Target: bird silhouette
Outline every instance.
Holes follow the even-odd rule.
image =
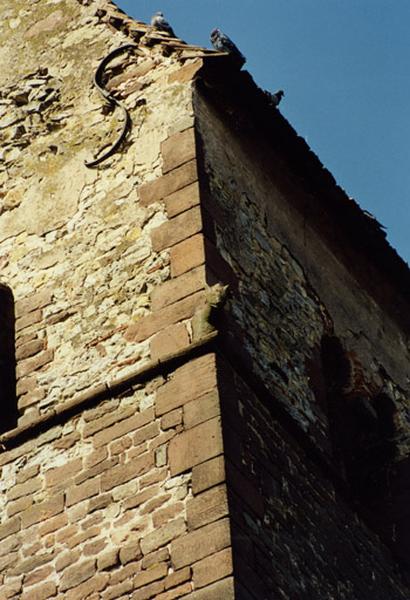
[[[159,11],[152,16],[151,21],[151,25],[155,30],[160,31],[167,33],[172,37],[176,37],[176,36],[172,28],[165,18],[163,12]]]
[[[265,94],[267,97],[271,106],[276,107],[279,105],[282,99],[285,94],[283,90],[278,90],[277,92],[273,93],[273,94],[265,90]]]
[[[222,52],[226,52],[230,54],[241,66],[246,62],[246,59],[231,39],[218,28],[215,28],[211,33],[210,39],[213,46],[215,50]]]

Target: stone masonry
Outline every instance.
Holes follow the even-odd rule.
[[[181,598],[196,600],[352,600],[408,600],[410,560],[408,331],[408,269],[388,245],[382,232],[338,186],[246,72],[242,74],[228,56],[185,44],[128,17],[108,0],[5,0],[1,8],[0,140],[0,383],[4,410],[0,438],[0,600],[171,600]],[[133,45],[106,64],[103,85],[128,111],[132,125],[121,148],[93,169],[85,165],[113,145],[123,125],[121,111],[104,103],[91,81],[98,66],[109,53],[124,44]]]

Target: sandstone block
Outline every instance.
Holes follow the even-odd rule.
[[[108,584],[109,580],[109,575],[105,573],[100,573],[95,575],[91,578],[77,586],[69,590],[65,593],[64,600],[78,600],[86,598],[90,600],[97,598],[100,599],[101,597],[100,592],[105,589]],[[90,596],[95,593],[96,595]]]
[[[196,160],[193,160],[159,178],[140,187],[139,190],[140,200],[142,205],[147,205],[161,200],[165,197],[180,189],[185,187],[196,181],[198,177]]]
[[[124,336],[127,341],[141,341],[145,340],[166,327],[184,319],[191,317],[194,313],[196,308],[202,301],[204,297],[204,292],[198,292],[170,306],[167,306],[154,314],[146,316],[136,323],[129,326]]]
[[[195,158],[196,154],[196,147],[195,132],[194,128],[190,128],[171,136],[161,144],[161,151],[163,162],[163,172],[164,174]]]
[[[154,311],[158,310],[198,291],[205,288],[205,268],[200,266],[176,278],[167,281],[157,286],[152,292],[151,297],[152,310]]]
[[[208,420],[212,418],[220,415],[220,400],[218,390],[214,389],[204,394],[192,401],[185,404],[183,410],[183,420],[185,429],[188,429]]]
[[[134,578],[134,588],[142,587],[150,583],[159,579],[163,579],[166,575],[168,571],[168,567],[166,563],[162,563],[145,570],[144,570],[137,574]]]
[[[172,563],[175,569],[179,569],[192,564],[206,557],[217,553],[230,545],[230,528],[228,519],[222,519],[186,534],[172,541],[170,554]]]
[[[123,420],[108,428],[101,431],[94,436],[93,441],[94,448],[98,448],[104,446],[113,440],[136,430],[153,421],[154,417],[154,409],[150,408]]]
[[[208,490],[187,501],[187,521],[189,530],[195,529],[217,520],[228,514],[228,503],[226,485],[219,485]]]
[[[195,206],[181,214],[176,216],[158,227],[152,230],[151,237],[153,250],[158,252],[164,249],[172,246],[200,232],[203,228],[201,211],[199,207]]]
[[[144,555],[146,555],[169,543],[173,539],[184,534],[186,530],[185,520],[181,517],[148,534],[141,539],[141,548]]]
[[[193,580],[196,588],[200,588],[231,575],[233,571],[232,558],[232,553],[231,548],[227,548],[215,554],[205,558],[193,565]]]
[[[51,289],[46,288],[26,298],[19,300],[15,301],[15,315],[16,319],[17,319],[25,315],[26,313],[34,311],[48,305],[53,297],[53,293]]]
[[[192,490],[194,494],[196,494],[220,483],[225,481],[226,477],[225,472],[225,461],[223,456],[217,456],[217,457],[198,465],[193,468],[192,475]]]
[[[21,596],[21,600],[47,600],[52,597],[56,595],[57,591],[56,584],[52,582],[47,582],[40,585],[35,586],[28,590],[23,592]]]
[[[182,410],[183,409],[179,408],[163,415],[161,419],[161,429],[165,431],[170,428],[174,428],[182,423]]]
[[[158,581],[143,587],[130,596],[131,600],[147,600],[152,598],[156,598],[164,589],[164,581]]]
[[[177,277],[204,263],[205,261],[205,237],[199,233],[191,237],[178,243],[171,248],[170,255],[171,273],[172,277]]]
[[[102,491],[106,491],[138,477],[142,474],[145,473],[154,466],[154,453],[146,453],[146,454],[127,463],[118,465],[110,470],[104,473],[101,478],[101,487]]]
[[[176,571],[167,576],[165,583],[165,589],[169,589],[177,586],[191,579],[191,567],[185,567],[181,569]]]
[[[42,319],[42,310],[38,310],[25,314],[21,317],[16,319],[15,325],[15,329],[16,333],[23,331],[26,328],[32,325],[40,323]]]
[[[22,523],[22,527],[25,528],[29,527],[34,524],[50,518],[51,517],[62,512],[64,508],[64,495],[60,493],[49,499],[34,505],[24,511],[21,515]]]
[[[168,217],[171,218],[195,206],[199,205],[200,201],[200,191],[198,182],[195,182],[169,195],[164,198],[164,200]]]
[[[162,415],[191,401],[203,395],[216,387],[216,372],[215,355],[209,354],[196,359],[176,369],[171,379],[158,389],[155,406],[156,415]]]
[[[190,596],[190,600],[235,600],[234,582],[232,577],[231,577],[220,581],[219,581],[207,587],[194,592]]]
[[[170,326],[154,336],[150,343],[151,358],[155,360],[165,355],[169,354],[186,347],[189,345],[189,337],[185,324],[179,323]]]
[[[219,455],[223,452],[223,444],[220,418],[215,418],[186,431],[182,432],[171,440],[168,451],[170,469],[172,475],[176,475],[185,471],[209,459]]]
[[[98,478],[94,478],[79,485],[72,486],[67,489],[66,494],[66,506],[68,507],[96,495],[100,493],[100,482]]]
[[[187,83],[191,81],[202,66],[203,62],[199,59],[194,61],[183,66],[183,67],[172,73],[168,77],[168,82],[171,84],[176,82],[181,83]]]
[[[43,483],[41,477],[34,477],[21,484],[17,484],[7,491],[7,500],[14,500],[28,495],[33,494],[41,489]]]
[[[141,548],[139,542],[135,542],[131,544],[128,544],[120,549],[119,556],[121,564],[125,565],[132,561],[136,561],[142,558]]]
[[[185,596],[192,591],[192,583],[184,583],[184,584],[172,589],[171,589],[156,596],[156,600],[173,600],[177,598],[182,598],[180,597]]]
[[[19,347],[16,351],[16,359],[19,360],[25,359],[33,356],[45,348],[45,344],[44,340],[33,340]]]
[[[44,366],[48,364],[53,360],[54,354],[53,350],[47,350],[40,353],[35,356],[22,361],[17,365],[16,374],[17,378],[23,377],[30,374]]]
[[[91,578],[94,574],[96,570],[96,563],[95,559],[90,559],[85,561],[75,564],[67,568],[64,572],[61,578],[60,585],[60,590],[63,591],[67,590],[76,586]]]
[[[45,481],[47,487],[51,487],[60,484],[66,485],[67,481],[79,472],[82,468],[82,458],[76,458],[62,466],[51,469],[45,472]]]

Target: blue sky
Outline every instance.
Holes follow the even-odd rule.
[[[281,111],[333,175],[342,188],[386,227],[389,241],[406,261],[410,264],[410,44],[409,40],[410,0],[239,0],[206,0],[194,2],[187,0],[117,0],[117,4],[131,16],[147,22],[156,10],[163,10],[179,37],[190,43],[209,46],[209,32],[216,25],[231,36],[248,59],[245,68],[250,71],[258,85],[271,91],[281,88],[287,93],[281,104]]]

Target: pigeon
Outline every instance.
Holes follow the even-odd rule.
[[[265,95],[266,95],[271,105],[272,106],[276,108],[280,103],[284,95],[285,95],[283,90],[279,90],[273,94],[267,91],[265,91]]]
[[[210,40],[215,50],[222,52],[226,52],[236,59],[241,66],[246,63],[246,59],[231,39],[225,34],[217,28],[211,32]]]
[[[154,14],[151,20],[151,25],[155,30],[160,31],[167,33],[172,37],[176,37],[175,33],[169,23],[166,21],[162,12],[158,10],[158,12]]]

